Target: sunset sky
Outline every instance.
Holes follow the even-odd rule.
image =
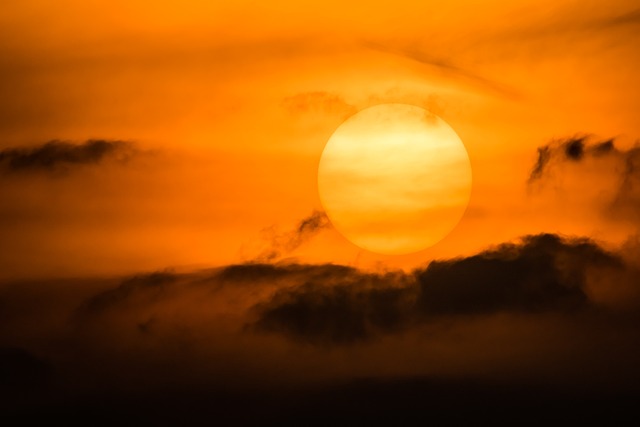
[[[0,5],[0,374],[0,393],[18,417],[36,407],[53,416],[110,407],[145,418],[158,401],[180,401],[180,415],[194,395],[202,410],[213,396],[226,396],[235,409],[250,391],[255,409],[272,421],[291,408],[291,418],[314,410],[313,399],[319,398],[329,414],[370,415],[356,398],[342,408],[328,395],[356,395],[366,388],[371,400],[387,401],[388,395],[407,396],[402,405],[440,396],[441,408],[453,407],[459,388],[469,404],[488,382],[517,393],[491,390],[496,399],[506,394],[539,403],[538,387],[564,390],[574,402],[601,398],[613,405],[637,395],[640,315],[640,4],[637,0],[587,1],[407,1],[354,3],[341,1],[233,1],[9,0]],[[460,222],[437,244],[409,254],[383,255],[359,247],[338,231],[326,215],[318,188],[318,168],[325,145],[343,122],[365,108],[389,103],[416,105],[441,118],[455,131],[467,150],[472,172],[471,196]],[[336,185],[337,197],[347,200],[349,187]],[[420,181],[406,191],[434,186]],[[384,199],[375,202],[393,207],[401,202]],[[337,163],[336,169],[349,171],[350,163]],[[506,405],[523,409],[513,396]],[[289,404],[300,389],[306,397]]]

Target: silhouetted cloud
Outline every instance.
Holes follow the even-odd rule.
[[[602,174],[607,176],[592,176],[585,180],[585,186],[592,180],[598,181],[611,176],[614,183],[610,190],[612,197],[609,204],[603,208],[614,218],[625,218],[640,219],[640,146],[636,145],[628,149],[621,149],[617,147],[613,138],[599,141],[590,136],[576,136],[570,138],[555,140],[538,148],[537,158],[529,176],[528,185],[532,185],[538,182],[544,182],[556,173],[564,173],[563,168],[566,164],[585,165],[589,162],[600,163],[606,167],[593,173]]]
[[[135,151],[131,143],[125,141],[92,139],[80,144],[56,140],[48,142],[42,145],[33,147],[20,147],[10,148],[0,151],[0,169],[6,172],[49,171],[47,172],[66,170],[75,166],[93,164],[97,164],[107,159],[117,159],[124,160],[133,155]]]
[[[277,282],[282,280],[302,282],[309,281],[333,282],[337,280],[341,280],[351,277],[358,277],[361,273],[357,269],[348,266],[331,264],[282,264],[260,263],[247,263],[227,266],[223,268],[215,275],[222,283],[237,284],[268,282]]]
[[[324,229],[330,227],[330,222],[325,212],[315,210],[309,216],[302,219],[293,230],[287,232],[279,233],[272,229],[271,234],[268,238],[268,248],[257,257],[257,261],[272,261],[297,249]]]
[[[86,299],[75,312],[75,319],[80,322],[97,315],[109,314],[114,311],[125,310],[135,311],[157,303],[161,304],[199,289],[208,289],[210,296],[218,296],[228,289],[243,292],[251,292],[256,289],[273,289],[278,290],[294,288],[310,282],[329,286],[348,281],[362,283],[379,280],[379,276],[366,274],[354,268],[342,265],[324,264],[313,265],[309,264],[285,263],[278,264],[266,263],[245,263],[225,266],[218,268],[189,273],[178,273],[163,271],[137,275],[123,279],[115,286],[102,291]]]
[[[615,147],[614,139],[609,139],[592,143],[589,136],[577,136],[571,138],[556,140],[538,148],[538,157],[529,177],[530,183],[543,177],[545,172],[549,169],[550,163],[555,161],[560,162],[569,160],[579,162],[585,157],[596,157],[616,153],[623,153]]]
[[[555,235],[543,234],[525,237],[520,244],[506,244],[470,257],[454,260],[433,262],[423,271],[417,274],[420,287],[418,307],[422,315],[449,314],[454,315],[492,313],[503,311],[532,312],[557,310],[563,312],[583,307],[589,303],[585,292],[587,276],[590,269],[613,268],[624,269],[624,264],[617,255],[608,253],[589,240],[564,240]]]
[[[121,279],[81,279],[71,282],[3,284],[0,293],[4,306],[17,308],[4,314],[0,323],[0,345],[12,349],[0,352],[0,368],[10,373],[3,390],[11,397],[0,405],[13,411],[41,408],[100,410],[143,411],[147,416],[158,402],[177,402],[191,415],[190,399],[244,403],[245,390],[256,390],[255,400],[290,389],[292,396],[304,396],[304,405],[316,405],[319,381],[337,393],[356,376],[370,377],[373,385],[383,377],[393,381],[437,374],[439,387],[453,386],[453,378],[484,378],[527,389],[541,376],[548,384],[578,387],[590,383],[589,393],[600,389],[598,380],[624,391],[632,390],[640,375],[636,365],[640,350],[635,340],[640,313],[640,270],[628,247],[612,253],[590,240],[542,234],[492,248],[471,256],[435,261],[414,271],[368,272],[344,265],[284,263],[246,263],[190,272],[160,271]],[[297,231],[318,227],[313,222],[301,221]],[[16,398],[15,390],[24,390],[28,400]],[[44,356],[46,368],[32,354]],[[415,396],[411,385],[406,397]],[[382,388],[395,390],[389,383]]]
[[[551,233],[524,237],[519,243],[504,244],[469,257],[431,262],[428,266],[411,272],[368,273],[347,266],[327,264],[321,265],[253,263],[233,265],[197,273],[181,274],[162,272],[136,276],[125,280],[115,288],[105,290],[86,300],[78,311],[79,319],[116,310],[127,310],[133,313],[146,313],[136,322],[141,333],[157,320],[157,310],[148,310],[190,294],[197,295],[199,289],[207,289],[209,297],[215,299],[228,292],[253,296],[244,300],[247,313],[253,320],[244,326],[247,331],[275,333],[299,342],[323,345],[340,345],[368,341],[387,334],[399,333],[423,324],[438,323],[440,318],[492,315],[500,313],[528,314],[547,313],[573,313],[600,304],[589,296],[589,277],[603,274],[629,283],[640,278],[638,271],[628,265],[620,253],[608,252],[589,239],[563,238]]]
[[[288,337],[301,342],[332,345],[347,344],[365,340],[382,332],[393,332],[405,327],[412,314],[415,289],[413,278],[402,273],[381,275],[363,273],[332,282],[325,281],[310,281],[294,287],[277,292],[271,300],[265,303],[261,303],[255,308],[259,313],[259,319],[249,329],[283,334]]]
[[[342,344],[366,340],[380,334],[402,330],[417,323],[432,322],[439,316],[461,316],[491,314],[503,312],[528,313],[555,311],[566,313],[589,306],[589,299],[586,293],[587,277],[591,270],[604,269],[625,270],[626,266],[618,255],[607,252],[589,240],[563,239],[554,235],[545,234],[526,237],[518,244],[505,244],[474,256],[444,261],[433,261],[427,268],[417,270],[411,274],[398,273],[381,275],[371,274],[350,275],[342,280],[329,283],[310,280],[299,286],[288,288],[276,293],[270,301],[258,304],[255,309],[261,314],[253,327],[258,330],[278,332],[298,341],[322,344]]]
[[[547,146],[543,146],[538,148],[538,156],[535,164],[530,175],[529,180],[530,182],[541,177],[543,172],[551,158],[551,149]]]

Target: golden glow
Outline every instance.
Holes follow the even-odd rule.
[[[465,211],[471,193],[471,167],[465,147],[453,129],[438,117],[419,107],[403,104],[383,104],[363,110],[345,121],[334,133],[324,149],[318,171],[318,185],[322,203],[335,227],[356,245],[374,252],[386,254],[402,254],[415,252],[433,245],[445,237],[457,224]]]
[[[367,269],[382,265],[409,270],[432,260],[474,254],[490,245],[541,232],[591,236],[617,244],[612,232],[624,226],[603,216],[601,208],[616,187],[602,187],[599,175],[584,174],[579,181],[591,190],[558,192],[550,182],[538,192],[527,190],[527,180],[537,156],[537,148],[554,138],[591,133],[603,138],[624,135],[615,145],[622,149],[632,146],[640,134],[638,83],[638,27],[637,0],[594,2],[521,0],[516,2],[455,0],[438,4],[408,0],[368,2],[365,16],[361,4],[332,0],[321,2],[277,0],[266,2],[189,0],[185,2],[122,0],[3,1],[0,23],[0,150],[41,145],[54,138],[79,143],[90,138],[132,141],[141,153],[125,165],[109,162],[72,168],[61,176],[44,173],[0,175],[0,197],[0,278],[132,273],[178,265],[220,265],[254,259],[264,243],[262,229],[290,230],[312,211],[323,209],[318,189],[318,163],[330,135],[350,115],[375,105],[397,103],[420,106],[445,119],[462,139],[473,163],[473,192],[463,218],[448,236],[429,249],[405,256],[387,256],[361,250],[330,226],[286,256],[310,263],[343,263]],[[393,195],[400,205],[416,203],[410,192],[426,191],[409,185]],[[356,226],[368,226],[355,214]]]

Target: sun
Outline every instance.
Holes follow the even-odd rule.
[[[325,146],[318,168],[318,186],[321,202],[335,228],[357,246],[370,251],[383,254],[405,254],[419,251],[434,245],[448,235],[461,219],[469,202],[472,185],[472,173],[468,154],[462,141],[452,128],[439,117],[417,106],[402,104],[383,104],[364,109],[349,118],[338,127]]]

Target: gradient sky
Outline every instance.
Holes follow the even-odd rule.
[[[637,86],[637,12],[633,2],[522,2],[506,5],[501,2],[452,2],[437,6],[397,1],[391,11],[384,3],[361,6],[271,2],[267,5],[161,2],[152,9],[135,2],[23,2],[3,4],[1,48],[0,148],[36,146],[55,139],[80,143],[91,138],[132,141],[142,153],[125,166],[106,164],[96,169],[73,170],[63,177],[3,177],[0,234],[11,249],[0,254],[5,278],[46,274],[116,273],[183,265],[217,265],[249,258],[263,228],[289,228],[314,209],[320,209],[315,173],[324,144],[344,119],[364,107],[386,102],[402,102],[426,107],[449,123],[465,143],[473,165],[474,187],[470,207],[460,226],[441,244],[416,256],[386,259],[362,251],[331,230],[294,255],[313,261],[359,262],[366,268],[380,261],[408,269],[431,258],[469,253],[522,234],[541,231],[608,236],[589,213],[565,214],[574,209],[552,203],[533,207],[524,186],[538,147],[553,139],[582,133],[621,138],[618,144],[631,145],[640,133],[637,117],[640,103],[633,88]],[[563,203],[589,203],[570,199]]]
[[[370,1],[363,5],[340,1],[189,1],[7,0],[0,5],[0,324],[0,368],[10,371],[16,360],[53,366],[55,383],[70,401],[85,393],[140,393],[177,384],[189,390],[214,384],[216,390],[272,387],[279,391],[362,378],[392,379],[432,376],[440,381],[477,379],[508,382],[632,389],[640,374],[634,364],[640,352],[635,343],[640,310],[638,228],[640,221],[640,103],[638,77],[640,62],[640,6],[637,0],[587,1]],[[470,203],[459,225],[437,245],[411,255],[385,256],[362,250],[336,231],[323,213],[317,186],[318,165],[325,144],[343,121],[362,109],[384,103],[407,103],[427,109],[449,123],[466,146],[474,175]],[[577,364],[575,354],[592,354]]]

